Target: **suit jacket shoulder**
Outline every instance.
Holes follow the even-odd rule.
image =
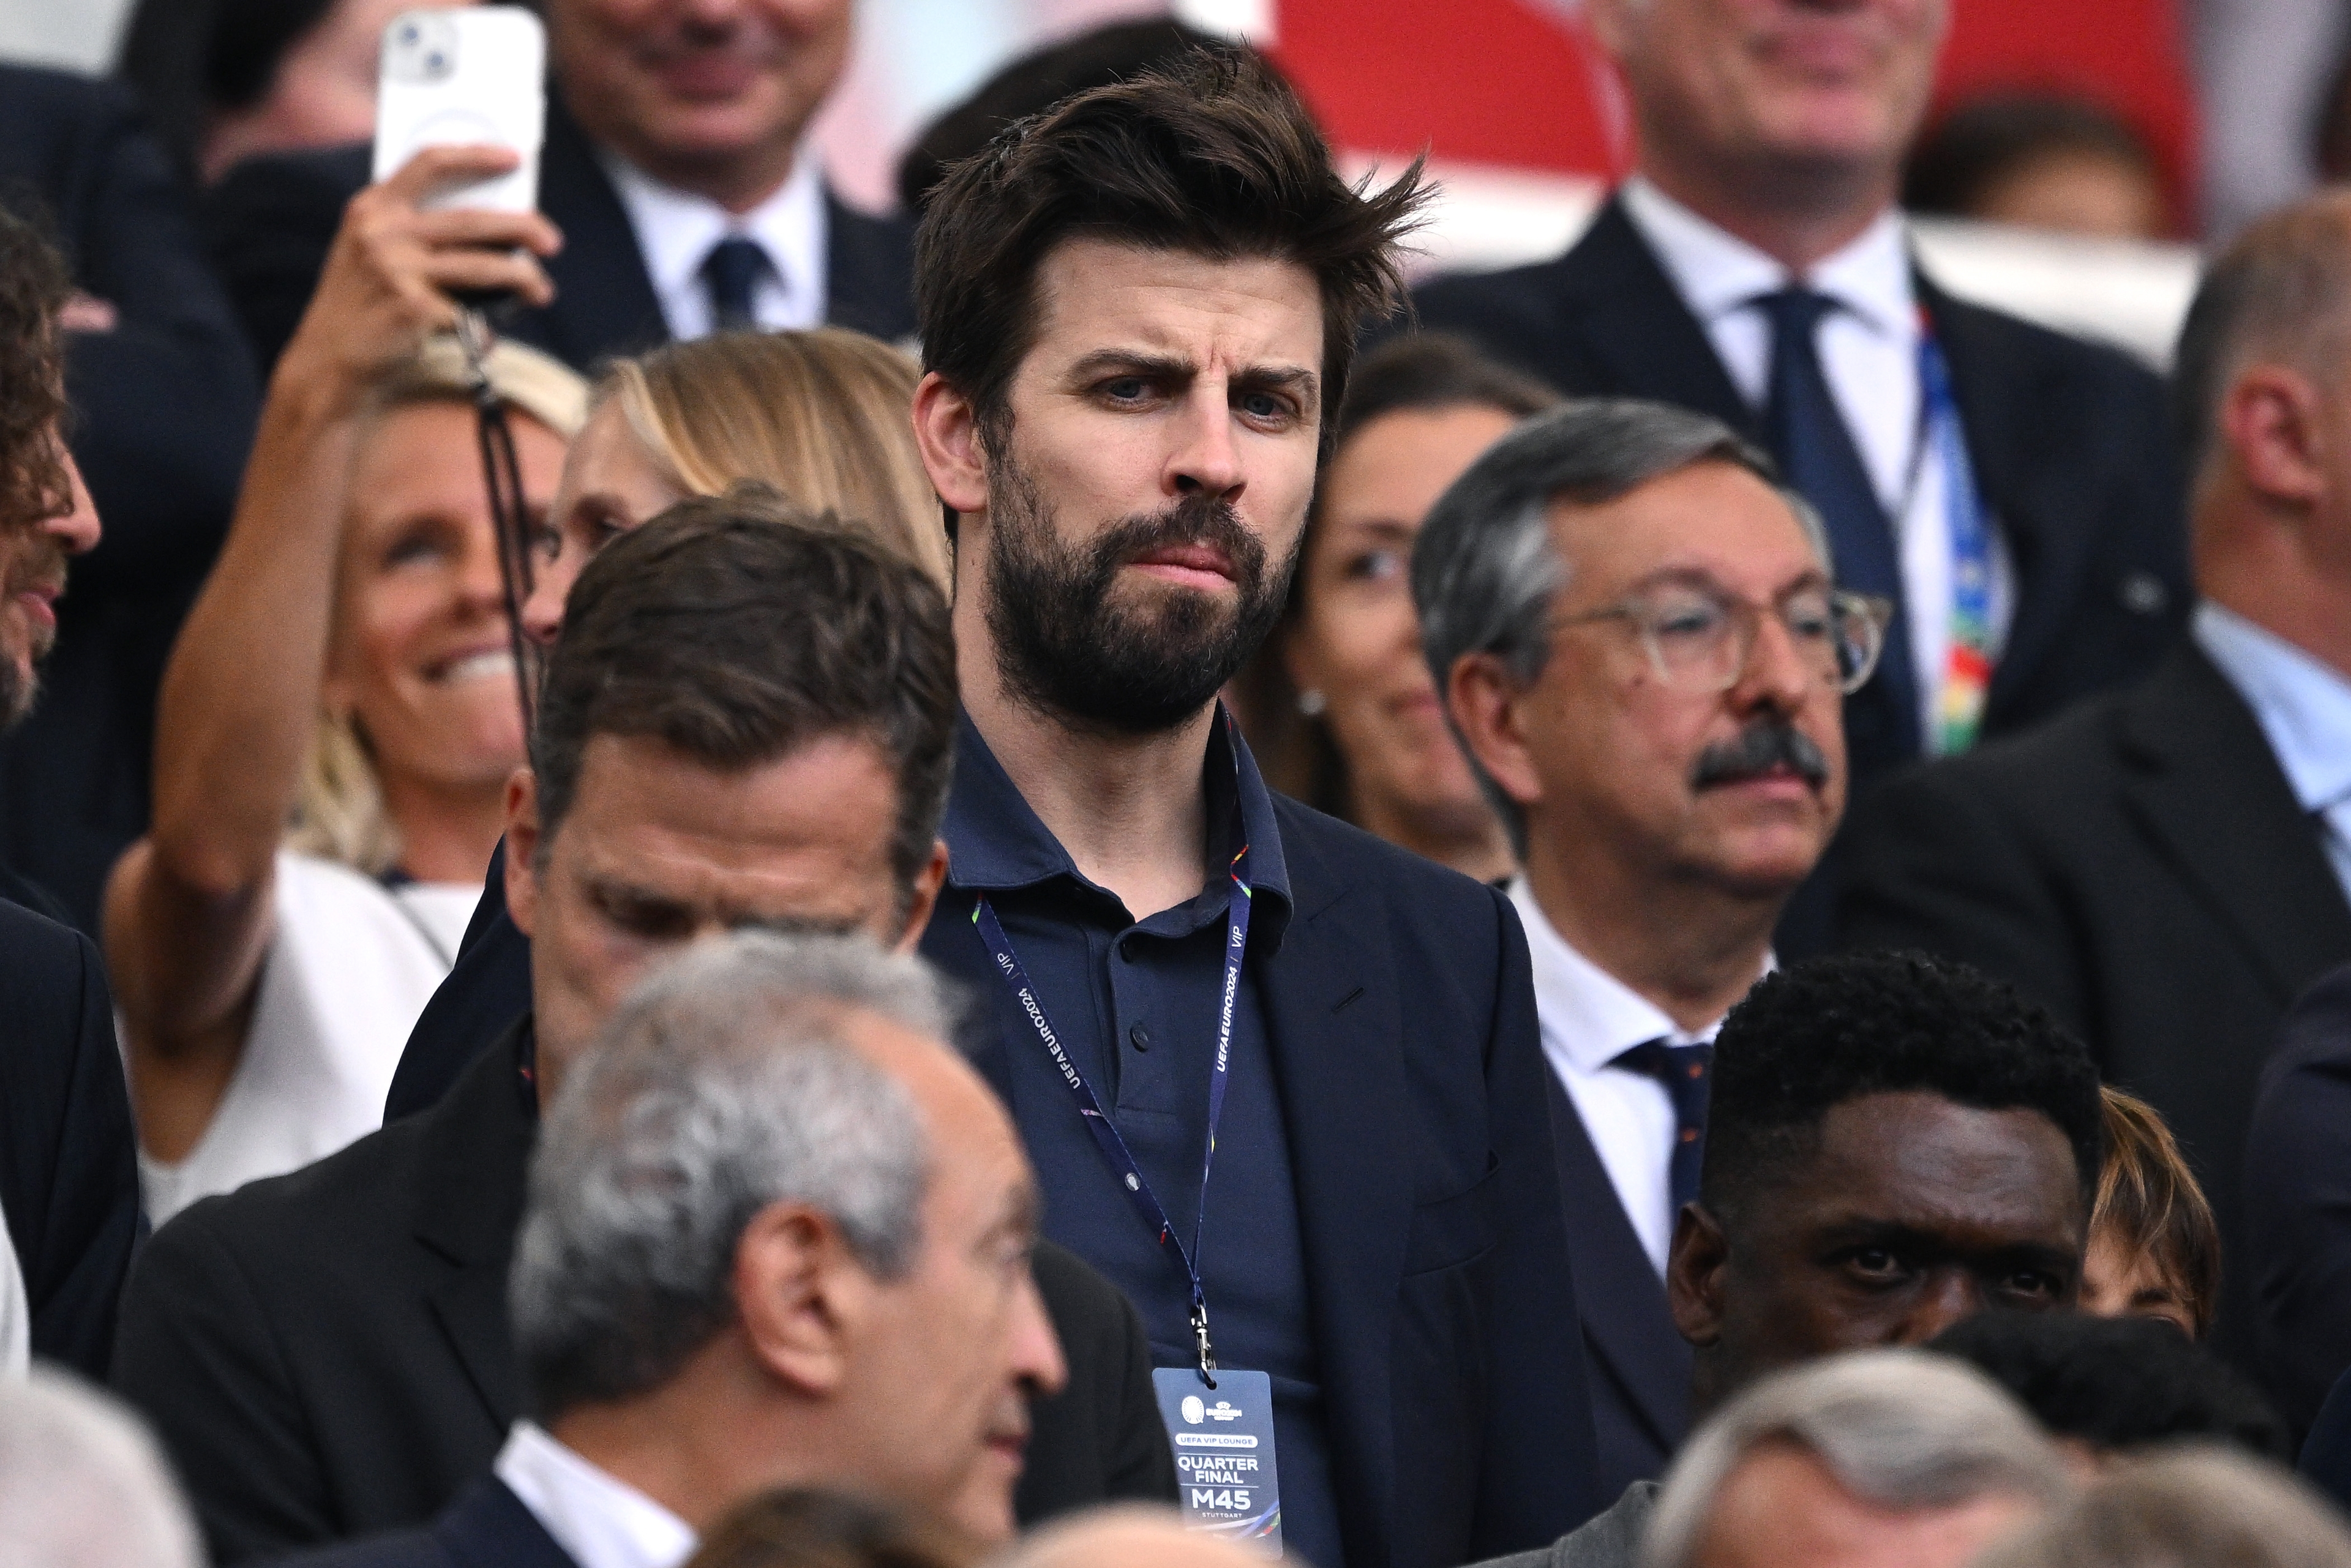
[[[485,1476],[471,1483],[431,1525],[309,1552],[279,1561],[278,1568],[578,1568],[576,1563],[507,1484],[494,1476]]]
[[[846,204],[828,188],[826,194],[827,224],[827,324],[860,331],[894,344],[914,336],[917,329],[913,302],[913,223],[901,216],[869,214]]]
[[[0,902],[0,1016],[7,1017],[9,1047],[0,1052],[0,1201],[26,1286],[34,1354],[65,1362],[89,1377],[104,1376],[115,1331],[116,1305],[141,1228],[134,1135],[102,965],[92,943],[78,933],[15,904]]]

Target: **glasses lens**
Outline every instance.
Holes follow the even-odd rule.
[[[1879,602],[1856,594],[1838,593],[1833,601],[1832,612],[1835,621],[1838,682],[1842,691],[1848,695],[1861,688],[1874,671],[1881,653],[1888,611]]]
[[[1735,677],[1739,653],[1732,615],[1723,602],[1700,592],[1677,591],[1659,593],[1636,608],[1635,619],[1652,652],[1654,662],[1670,684],[1687,690],[1719,689]]]

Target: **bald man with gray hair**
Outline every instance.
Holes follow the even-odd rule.
[[[1842,698],[1866,680],[1884,640],[1888,607],[1834,589],[1826,536],[1814,509],[1780,484],[1771,460],[1715,419],[1659,402],[1578,400],[1523,423],[1475,462],[1433,507],[1414,549],[1413,587],[1429,666],[1476,773],[1511,835],[1524,871],[1510,889],[1529,943],[1579,1313],[1591,1363],[1603,1490],[1610,1496],[1660,1473],[1687,1425],[1691,1355],[1668,1320],[1663,1278],[1676,1214],[1697,1195],[1714,1035],[1729,1009],[1772,964],[1773,930],[1790,897],[1813,870],[1841,819],[1846,786]]]
[[[2336,193],[2282,211],[2250,228],[2207,272],[2180,333],[2172,393],[2189,483],[2196,606],[2187,635],[2139,686],[2077,706],[2043,727],[1898,778],[1858,804],[1844,844],[1839,939],[1848,946],[1919,948],[2007,978],[2089,1041],[2105,1080],[2126,1084],[2158,1109],[2189,1154],[2233,1260],[2261,1252],[2261,1228],[2293,1212],[2290,1192],[2250,1203],[2246,1161],[2278,1162],[2284,1145],[2249,1138],[2258,1086],[2288,1004],[2329,969],[2351,959],[2351,197]],[[2342,1367],[2340,1292],[2321,1301],[2312,1270],[2341,1272],[2345,1252],[2305,1230],[2279,1238],[2292,1282],[2233,1262],[2225,1274],[2213,1344],[2229,1360],[2255,1366],[2255,1292],[2304,1317],[2316,1364],[2295,1370],[2284,1413],[2306,1424],[2334,1365]],[[2306,1155],[2271,1166],[2288,1186],[2339,1166]]]
[[[863,936],[785,936],[754,930],[705,940],[646,979],[609,1020],[549,1107],[513,1266],[509,1298],[528,1406],[492,1468],[426,1531],[319,1555],[310,1568],[451,1568],[483,1561],[592,1568],[677,1568],[709,1527],[753,1495],[808,1486],[869,1497],[981,1550],[1008,1540],[1032,1400],[1064,1385],[1063,1355],[1030,1272],[1040,1200],[1026,1155],[1004,1107],[949,1046],[939,983],[919,958],[885,953]]]

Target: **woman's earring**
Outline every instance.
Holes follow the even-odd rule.
[[[1322,717],[1327,707],[1327,699],[1322,691],[1311,688],[1300,692],[1297,698],[1297,706],[1301,714],[1309,718]]]

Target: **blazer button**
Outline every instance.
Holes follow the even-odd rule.
[[[1132,1026],[1129,1032],[1130,1041],[1136,1051],[1148,1051],[1151,1045],[1150,1030],[1144,1025],[1139,1022]]]
[[[2163,582],[2152,573],[2134,570],[2123,578],[2118,588],[2118,597],[2123,607],[2134,614],[2152,616],[2161,613],[2168,605],[2170,595]]]

